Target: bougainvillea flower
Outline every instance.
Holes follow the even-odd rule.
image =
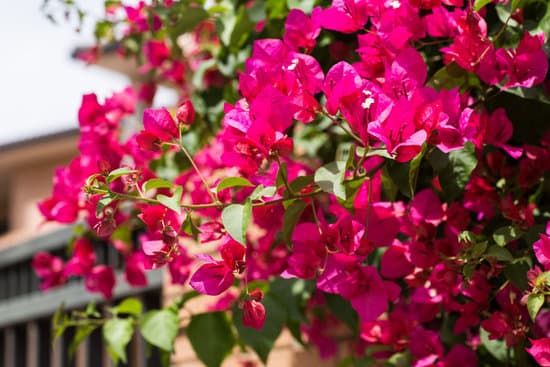
[[[502,149],[512,157],[517,159],[523,154],[523,149],[505,144],[505,143],[512,138],[513,132],[513,125],[506,115],[504,108],[497,108],[488,119],[484,136],[485,143],[494,145]]]
[[[300,223],[294,229],[292,237],[292,242],[293,250],[288,259],[288,267],[287,272],[292,275],[307,279],[315,276],[319,267],[325,260],[327,251],[322,241],[318,226],[314,223]]]
[[[375,319],[387,310],[389,299],[388,290],[374,267],[357,265],[355,257],[339,254],[333,254],[329,256],[325,270],[321,276],[317,279],[317,287],[326,292],[339,294],[350,301],[353,308],[356,310],[362,321],[370,321]]]
[[[383,87],[384,92],[388,95],[397,97],[404,96],[408,98],[412,95],[413,91],[423,86],[427,76],[427,69],[426,64],[422,56],[417,50],[409,46],[403,48],[393,59],[390,65],[386,68]]]
[[[547,367],[550,366],[550,338],[542,338],[540,339],[529,339],[532,345],[531,348],[526,348],[527,351],[536,361],[541,366]]]
[[[332,5],[328,8],[323,10],[321,18],[323,28],[338,31],[344,33],[352,33],[362,29],[368,20],[369,12],[369,1],[365,0],[333,0]]]
[[[144,130],[157,137],[162,141],[169,141],[179,137],[179,131],[176,123],[171,115],[166,108],[161,108],[159,109],[145,109],[143,115],[143,120]]]
[[[545,270],[550,270],[550,222],[548,222],[546,232],[546,234],[542,233],[539,234],[539,240],[533,243],[533,250],[537,259],[543,266]]]
[[[444,55],[444,59],[447,64],[454,60],[461,68],[470,71],[474,71],[478,68],[480,63],[486,55],[494,49],[493,43],[483,35],[474,32],[472,33],[464,33],[455,37],[452,45],[441,49]]]
[[[423,129],[416,129],[413,123],[413,113],[407,100],[401,97],[394,105],[387,119],[383,122],[377,121],[370,124],[367,131],[386,145],[386,150],[395,157],[395,160],[399,162],[406,162],[411,160],[420,153],[423,145],[427,138],[427,132]]]
[[[146,257],[144,265],[146,269],[156,269],[165,265],[171,261],[172,257],[172,246],[166,243],[162,240],[151,240],[147,241],[143,241],[141,247],[142,251]]]
[[[75,275],[79,276],[88,274],[91,270],[96,260],[95,252],[94,251],[93,246],[90,242],[83,238],[78,238],[74,243],[74,248],[72,257],[67,263],[65,268],[65,272],[66,276]]]
[[[125,258],[125,264],[124,275],[127,283],[134,287],[143,287],[147,285],[147,278],[144,271],[144,264],[145,260],[143,254],[139,252],[135,252]]]
[[[497,50],[497,56],[506,61],[506,70],[505,75],[509,78],[504,88],[521,87],[529,88],[542,83],[546,76],[548,69],[548,58],[542,48],[545,42],[543,33],[532,36],[527,30],[515,51],[501,49]]]
[[[299,9],[291,9],[287,16],[285,23],[285,32],[283,37],[285,44],[295,49],[304,48],[306,51],[314,48],[316,43],[315,39],[317,38],[321,30],[321,21],[320,16],[322,12],[321,7],[317,7],[312,10],[311,17]]]
[[[396,279],[404,276],[413,272],[415,266],[410,262],[408,250],[406,246],[396,239],[394,239],[392,246],[385,251],[381,258],[380,265],[381,265],[380,270],[381,275],[387,278]]]
[[[433,190],[428,189],[417,192],[410,203],[410,217],[413,221],[413,223],[417,225],[423,222],[429,223],[435,226],[439,225],[441,222],[444,214],[440,200]]]
[[[216,295],[220,294],[229,288],[233,283],[235,279],[234,272],[242,272],[244,265],[245,247],[230,238],[225,243],[220,246],[220,253],[223,260],[215,260],[211,257],[207,255],[202,255],[199,258],[207,263],[200,266],[198,270],[194,273],[189,282],[190,286],[198,292],[209,295]]]
[[[191,271],[191,267],[194,263],[194,259],[188,255],[184,247],[178,245],[174,255],[168,265],[169,270],[172,284],[177,284],[184,285],[189,278]]]
[[[436,359],[437,359],[443,355],[444,350],[440,340],[439,332],[428,330],[418,326],[411,334],[410,349],[413,356],[418,360],[413,366],[433,366]]]
[[[103,265],[97,265],[86,275],[85,280],[85,286],[88,291],[101,293],[105,299],[111,299],[113,294],[113,290],[116,282],[115,275],[113,268],[109,266]]]
[[[153,68],[161,66],[170,56],[170,50],[167,45],[164,41],[156,40],[149,40],[144,44],[143,51],[144,56],[147,61],[140,69],[141,72],[147,72]]]
[[[35,254],[32,261],[32,267],[37,275],[41,279],[40,289],[44,291],[57,286],[64,284],[67,278],[64,273],[63,268],[63,262],[60,258],[42,251]]]

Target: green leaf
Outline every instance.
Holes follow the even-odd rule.
[[[356,147],[356,156],[361,157],[365,156],[366,157],[378,156],[381,157],[394,160],[394,158],[387,150],[385,147],[375,148],[369,148],[365,155],[365,148],[363,147]]]
[[[382,169],[382,174],[381,178],[382,184],[382,188],[384,195],[390,202],[394,202],[397,198],[399,192],[399,188],[394,182],[390,174],[390,170],[388,169],[388,165],[384,165]]]
[[[532,293],[528,295],[527,304],[527,308],[532,321],[534,322],[539,311],[543,305],[545,301],[545,295],[542,293]]]
[[[510,251],[505,248],[501,247],[497,245],[490,246],[487,252],[484,256],[486,258],[490,258],[492,257],[499,261],[503,261],[508,262],[513,260],[514,259]]]
[[[120,360],[126,363],[127,360],[126,355],[126,346],[131,340],[134,329],[131,319],[111,319],[104,324],[102,329],[103,337],[106,343],[109,353],[115,364]]]
[[[176,312],[170,309],[164,309],[162,310],[155,310],[147,312],[143,317],[140,323],[141,333],[145,340],[149,343],[163,350],[171,352],[173,349],[174,342],[178,332],[179,326],[179,318]]]
[[[94,31],[94,35],[96,39],[112,40],[114,32],[113,31],[113,24],[107,20],[103,20],[96,23],[95,29]]]
[[[468,263],[463,266],[462,272],[466,280],[471,280],[472,277],[475,271],[476,265],[475,263]]]
[[[238,332],[239,338],[241,340],[255,351],[264,364],[267,363],[268,356],[281,332],[286,319],[285,305],[280,302],[269,294],[267,294],[262,301],[266,311],[266,319],[264,325],[261,330],[258,330],[244,326],[242,323],[242,316],[243,312],[235,302],[233,309],[233,323]]]
[[[126,167],[121,167],[110,172],[107,178],[107,182],[110,183],[112,182],[119,177],[134,173],[136,173],[139,171]]]
[[[216,191],[218,194],[221,190],[232,187],[241,187],[245,186],[252,187],[254,186],[250,181],[245,178],[241,177],[229,177],[221,180],[216,189]]]
[[[507,265],[504,269],[504,275],[516,286],[522,290],[526,290],[529,287],[526,275],[526,273],[530,270],[531,266],[528,259],[524,258],[520,258],[518,259],[514,259],[514,261]]]
[[[274,196],[277,192],[277,187],[273,186],[264,187],[264,186],[260,184],[251,194],[249,197],[251,201],[256,200],[260,200],[264,197],[270,197]]]
[[[76,351],[76,350],[82,341],[84,341],[87,337],[89,335],[98,327],[94,325],[84,325],[76,328],[76,332],[72,341],[69,347],[68,354],[71,359]]]
[[[249,7],[247,7],[247,13],[248,17],[251,21],[256,23],[262,21],[266,19],[266,16],[265,5],[263,1],[256,1]]]
[[[305,202],[301,200],[294,200],[285,210],[283,221],[283,226],[282,231],[283,235],[283,239],[286,243],[290,245],[291,243],[292,234],[297,223],[306,206]]]
[[[277,278],[270,283],[270,295],[278,300],[280,304],[283,304],[285,308],[288,320],[298,323],[308,323],[305,313],[305,306],[315,289],[315,281],[293,278],[289,279]]]
[[[191,236],[196,239],[197,237],[201,232],[201,231],[194,223],[192,218],[191,213],[187,213],[187,215],[183,223],[182,222],[181,230],[182,230],[187,234]]]
[[[288,9],[286,5],[286,2],[281,0],[266,0],[266,5],[265,3],[267,14],[268,12],[268,17],[270,20],[279,19],[284,19],[288,13]]]
[[[53,333],[52,342],[53,343],[62,335],[65,330],[67,326],[67,321],[68,319],[64,309],[64,303],[63,301],[52,317],[52,329]]]
[[[413,194],[410,181],[411,175],[411,162],[404,163],[391,160],[386,162],[386,167],[389,177],[393,183],[403,195],[412,198]]]
[[[276,178],[276,185],[278,188],[284,186],[288,179],[288,174],[287,167],[286,163],[283,162],[279,167],[278,172]]]
[[[181,214],[181,198],[183,193],[183,189],[181,186],[177,186],[174,192],[173,196],[170,197],[165,195],[157,195],[156,199],[163,205],[179,214]]]
[[[487,4],[491,3],[492,0],[475,0],[474,5],[474,10],[477,11],[478,11],[487,5]]]
[[[176,25],[168,28],[170,32],[173,37],[177,37],[183,33],[191,31],[196,28],[199,23],[208,18],[209,14],[203,7],[197,6],[192,7],[187,5],[183,11],[178,11],[179,18]]]
[[[522,1],[523,0],[511,0],[511,12],[513,13],[519,6]]]
[[[523,236],[524,232],[518,229],[513,226],[506,226],[497,229],[493,235],[493,238],[498,245],[504,247],[509,243]]]
[[[311,13],[312,10],[315,4],[315,0],[288,0],[286,1],[288,9],[294,9],[296,8],[301,10],[308,14]]]
[[[459,87],[461,91],[467,88],[480,85],[479,78],[475,74],[468,72],[460,67],[455,62],[451,62],[437,71],[428,82],[428,85],[437,90],[446,89],[446,90]]]
[[[341,296],[337,294],[323,293],[325,299],[328,307],[333,312],[334,316],[347,325],[350,329],[356,333],[358,333],[359,329],[359,318],[357,313],[352,307],[350,302]]]
[[[202,294],[194,290],[191,290],[186,292],[177,298],[170,307],[173,312],[177,312],[181,309],[183,308],[187,301],[188,301],[201,295]]]
[[[124,300],[112,310],[118,314],[127,314],[132,315],[136,317],[140,316],[142,312],[142,302],[136,298],[132,297]]]
[[[504,340],[498,339],[490,340],[488,336],[488,332],[484,329],[480,327],[480,336],[482,344],[487,350],[490,354],[498,360],[504,363],[508,357],[508,349]]]
[[[414,196],[417,181],[420,168],[420,166],[424,153],[424,148],[418,155],[409,162],[409,168],[408,179],[409,189],[412,196]]]
[[[240,204],[232,204],[223,209],[221,216],[222,222],[225,228],[234,240],[246,246],[246,234],[249,223],[250,222],[252,209],[250,200],[247,200],[244,205]]]
[[[522,87],[510,88],[503,90],[507,93],[513,94],[522,98],[536,100],[546,104],[550,104],[550,96],[545,91],[543,86],[535,86],[530,88]],[[550,17],[549,20],[550,22]]]
[[[314,182],[314,176],[312,175],[307,175],[305,176],[299,176],[297,177],[289,183],[289,185],[294,193],[298,193],[309,185]]]
[[[186,334],[189,339],[195,353],[200,360],[208,367],[216,367],[220,366],[225,357],[230,354],[235,344],[235,338],[228,320],[224,312],[215,312],[211,313],[205,313],[192,316],[190,323],[186,329]]]
[[[482,241],[476,243],[472,245],[470,250],[471,258],[473,259],[477,259],[481,257],[485,252],[488,244],[487,241]]]
[[[88,177],[86,180],[85,186],[92,186],[92,187],[96,185],[97,183],[97,179],[103,175],[99,173],[97,173]]]
[[[96,207],[96,217],[99,217],[103,211],[103,209],[111,203],[116,199],[116,195],[110,192],[105,194],[104,194],[99,200]]]
[[[536,279],[535,283],[541,287],[546,287],[550,286],[550,271],[546,271],[538,275],[537,279]]]
[[[388,363],[390,363],[389,367],[406,367],[411,365],[411,358],[410,353],[406,352],[399,352],[401,353],[396,353],[391,356],[388,360]]]
[[[170,182],[166,180],[159,178],[154,178],[145,182],[142,186],[142,188],[143,192],[147,192],[147,191],[159,188],[172,188],[174,185]]]
[[[96,318],[100,318],[101,317],[101,313],[97,310],[96,304],[93,302],[92,302],[88,304],[85,311],[86,316],[92,318],[92,317]]]
[[[475,152],[475,146],[470,142],[466,142],[462,149],[452,151],[448,154],[443,153],[438,149],[434,149],[428,156],[428,160],[437,174],[441,185],[444,189],[443,194],[448,201],[453,201],[458,197],[468,182],[471,174],[477,164],[477,158]]]
[[[344,180],[346,169],[346,161],[334,161],[317,169],[314,176],[314,180],[324,192],[330,193],[343,200],[346,200],[346,190],[343,182]]]
[[[225,44],[234,52],[238,52],[242,47],[250,36],[255,27],[255,23],[250,19],[247,9],[244,5],[240,5],[239,9],[234,18],[233,22],[227,23],[230,28],[229,37],[226,36],[226,41],[229,41]]]
[[[476,236],[473,232],[469,231],[461,231],[458,237],[459,242],[465,244],[471,244],[476,242]]]

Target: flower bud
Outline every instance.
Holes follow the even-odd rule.
[[[162,234],[162,242],[166,245],[171,246],[175,244],[177,240],[177,233],[173,228],[172,226],[168,225],[163,229]]]
[[[93,226],[93,228],[99,237],[104,238],[108,237],[113,234],[113,233],[116,229],[116,224],[113,218],[112,217],[108,217],[97,223]]]
[[[255,289],[249,293],[249,296],[255,301],[259,302],[263,299],[264,295],[261,289],[257,288]]]
[[[265,307],[261,303],[254,300],[248,300],[244,302],[243,311],[243,317],[242,321],[244,326],[250,327],[259,330],[263,327],[265,320],[266,314]]]
[[[176,117],[179,123],[186,125],[190,125],[194,122],[195,118],[195,110],[193,105],[191,101],[190,100],[186,100],[179,106],[177,110]]]

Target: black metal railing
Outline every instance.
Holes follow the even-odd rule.
[[[68,353],[75,331],[71,328],[66,330],[63,336],[53,344],[51,326],[51,317],[63,302],[66,310],[84,309],[89,302],[95,302],[101,305],[104,301],[99,295],[87,293],[84,288],[82,280],[73,278],[65,286],[42,293],[39,289],[40,283],[31,266],[33,256],[38,251],[47,251],[66,260],[66,247],[73,236],[73,230],[69,228],[27,241],[0,252],[0,367],[89,367],[110,366],[108,355],[103,343],[100,329],[95,330],[78,349],[72,359]],[[161,307],[162,287],[162,274],[158,271],[147,272],[148,286],[141,288],[132,288],[125,283],[122,275],[123,259],[116,249],[105,243],[99,243],[94,246],[98,262],[112,266],[117,270],[117,284],[110,305],[129,295],[139,298],[142,302],[145,310]],[[137,367],[160,366],[158,354],[154,351],[148,354],[144,340],[136,335],[128,347],[128,362],[126,366]]]

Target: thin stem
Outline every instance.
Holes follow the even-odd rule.
[[[311,197],[321,194],[323,191],[319,189],[313,191],[302,194],[294,195],[293,197],[274,199],[274,200],[259,202],[252,203],[252,207],[260,207],[272,205],[284,202],[289,200],[300,199],[304,198]],[[234,203],[213,202],[215,203],[199,204],[181,204],[182,208],[190,210],[213,208],[224,208]],[[151,198],[143,197],[122,193],[114,192],[110,192],[113,194],[122,199],[146,202],[152,204],[159,205],[163,205],[160,201]]]
[[[358,172],[361,167],[363,163],[367,157],[369,150],[370,146],[368,145],[367,145],[364,150],[362,156],[358,162],[353,175],[354,178],[358,176]]]
[[[508,25],[508,23],[511,19],[512,14],[510,14],[507,18],[505,22],[494,37],[493,36],[492,44],[498,40],[502,35],[506,29]],[[472,64],[471,65],[472,67],[476,65],[481,62],[481,61],[489,51],[491,49],[491,45],[488,45],[476,61]]]
[[[426,42],[422,41],[418,41],[418,47],[424,47],[429,46],[442,44],[447,43],[451,40],[449,39],[442,39],[438,40],[435,40]]]
[[[317,215],[316,208],[314,201],[315,200],[311,200],[312,211],[314,219],[318,228],[320,234],[322,234],[321,224],[319,219]]]
[[[176,144],[185,155],[190,162],[203,184],[209,195],[213,203],[219,203],[219,201],[214,193],[211,189],[205,178],[196,164],[194,160],[188,151],[182,143]]]
[[[365,144],[362,139],[350,130],[343,125],[342,122],[345,121],[333,116],[329,114],[325,111],[320,112],[327,117],[335,124],[339,127],[345,132],[352,138],[357,141],[357,142],[363,146],[365,146]]]
[[[286,170],[281,170],[282,164],[278,155],[276,155],[275,158],[278,164],[279,168],[279,170],[281,173],[282,178],[286,189],[291,197],[295,196],[294,195],[294,193],[292,189],[289,184],[288,179],[286,172]]]

